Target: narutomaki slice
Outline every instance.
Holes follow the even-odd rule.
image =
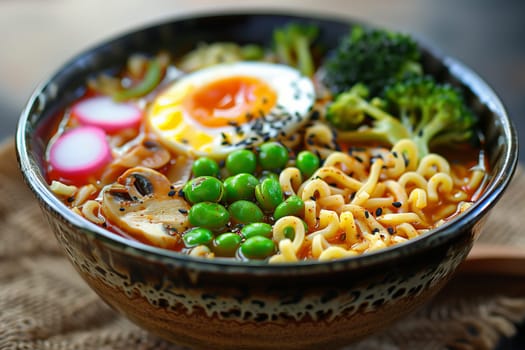
[[[97,96],[81,100],[73,105],[72,110],[72,114],[81,124],[99,127],[109,133],[113,133],[128,128],[137,128],[141,122],[143,114],[141,109],[133,103],[129,102],[120,102],[114,101],[110,96]]]

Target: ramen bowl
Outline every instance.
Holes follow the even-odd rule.
[[[176,344],[197,349],[303,349],[324,347],[332,349],[341,347],[379,330],[417,308],[441,289],[470,251],[489,213],[508,185],[517,164],[517,138],[516,133],[498,97],[482,79],[461,63],[427,46],[423,46],[425,67],[442,80],[461,86],[465,92],[469,106],[480,116],[486,156],[490,170],[484,193],[466,212],[429,233],[389,248],[353,257],[328,262],[308,261],[277,265],[197,258],[133,241],[107,231],[75,214],[51,192],[45,178],[45,154],[51,126],[57,113],[81,95],[87,78],[96,72],[121,66],[130,53],[168,50],[176,55],[187,51],[197,42],[225,41],[267,43],[273,29],[290,21],[316,23],[321,29],[321,40],[328,48],[336,46],[340,37],[348,32],[351,21],[280,14],[227,14],[178,19],[131,32],[96,46],[69,61],[35,91],[22,114],[18,127],[16,143],[20,168],[27,184],[37,199],[64,253],[87,284],[111,307],[141,327]]]

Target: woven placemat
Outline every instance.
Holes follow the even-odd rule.
[[[87,349],[146,349],[156,350],[177,348],[136,327],[105,305],[97,295],[87,287],[63,256],[39,209],[33,196],[23,182],[17,166],[13,142],[9,140],[0,147],[0,349]],[[507,275],[473,274],[462,273],[456,276],[438,296],[415,313],[397,322],[381,333],[374,335],[348,347],[355,350],[434,349],[493,349],[502,337],[512,336],[516,331],[516,325],[525,319],[525,279]],[[521,235],[521,224],[525,215],[525,174],[519,169],[510,189],[491,215],[479,242],[525,247],[525,235]]]

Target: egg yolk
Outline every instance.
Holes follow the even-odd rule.
[[[220,127],[234,124],[240,125],[250,120],[267,114],[276,105],[277,94],[268,84],[254,77],[240,76],[234,76],[211,82],[199,88],[184,100],[184,108],[192,118],[204,126],[211,127]]]

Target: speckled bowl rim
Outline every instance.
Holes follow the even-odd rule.
[[[255,17],[282,16],[295,18],[299,20],[318,20],[348,25],[363,22],[348,18],[344,18],[332,15],[323,15],[299,12],[273,11],[253,12],[227,10],[223,13],[200,13],[163,20],[153,24],[131,30],[102,42],[80,53],[59,68],[52,76],[37,87],[23,110],[17,127],[16,146],[18,162],[25,181],[36,196],[46,207],[79,231],[93,239],[98,239],[132,256],[139,256],[172,265],[183,265],[189,269],[200,271],[221,271],[231,273],[248,273],[258,275],[304,275],[330,271],[353,270],[363,267],[392,262],[401,257],[408,256],[447,242],[463,232],[457,228],[464,226],[472,226],[493,207],[508,185],[516,168],[518,160],[518,143],[516,130],[498,96],[488,84],[468,67],[456,59],[446,56],[431,46],[419,40],[419,44],[433,56],[442,62],[452,75],[471,90],[476,97],[494,113],[498,115],[502,124],[504,141],[507,145],[502,165],[498,173],[493,174],[494,179],[477,202],[462,216],[447,223],[429,233],[382,250],[353,257],[327,262],[321,262],[313,260],[282,264],[272,264],[253,262],[242,262],[230,260],[197,258],[130,240],[110,232],[80,217],[64,205],[49,189],[39,169],[37,161],[31,158],[28,151],[29,135],[27,131],[32,106],[37,103],[43,92],[55,79],[61,71],[87,53],[107,44],[118,41],[129,35],[170,23],[226,16]]]

